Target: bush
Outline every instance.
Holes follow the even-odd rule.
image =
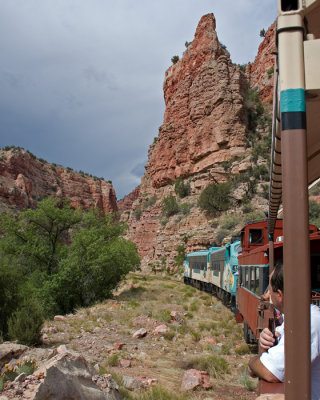
[[[224,182],[226,183],[217,184],[213,183],[208,185],[202,192],[199,198],[199,207],[210,215],[215,215],[220,212],[226,210],[230,207],[231,203],[229,195],[231,190],[231,182]]]
[[[38,302],[32,299],[27,302],[23,303],[21,307],[11,316],[8,322],[8,335],[11,340],[17,340],[19,343],[30,346],[31,345],[35,345],[39,343],[41,335],[41,330],[44,322],[43,311]]]
[[[309,203],[309,223],[317,225],[319,228],[320,224],[320,205],[314,200],[310,200]]]
[[[174,64],[178,62],[179,61],[179,57],[180,56],[176,55],[171,58],[171,62]]]
[[[174,185],[175,187],[175,193],[181,198],[183,198],[189,195],[190,191],[190,184],[188,181],[185,185],[184,180],[180,178],[176,180]]]
[[[222,222],[222,228],[229,230],[233,228],[241,222],[241,217],[237,215],[225,215]]]
[[[274,67],[272,67],[268,69],[267,72],[269,78],[271,78],[272,74],[273,76],[274,71]]]
[[[245,343],[239,346],[239,347],[235,349],[235,353],[238,355],[243,355],[248,354],[250,353],[250,349],[247,343]]]
[[[265,32],[266,34],[265,29],[261,29],[260,32],[260,37],[265,37]]]
[[[216,378],[220,377],[225,374],[229,372],[229,368],[228,364],[223,357],[217,356],[201,356],[197,358],[195,358],[192,362],[193,366],[197,369],[206,371],[212,376]]]
[[[177,254],[175,257],[175,261],[177,266],[181,267],[183,264],[185,257],[185,249],[184,245],[180,245],[176,248]]]
[[[169,196],[164,198],[162,202],[162,215],[166,217],[169,217],[178,213],[179,211],[179,206],[176,199],[173,195],[171,195]]]

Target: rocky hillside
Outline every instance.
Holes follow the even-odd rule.
[[[92,207],[97,208],[105,212],[114,212],[118,210],[115,192],[111,183],[99,178],[58,165],[49,163],[42,159],[39,159],[30,152],[18,147],[8,147],[0,150],[0,203],[1,211],[7,210],[11,206],[15,209],[21,210],[30,207],[36,207],[37,201],[46,197],[51,196],[70,199],[72,206],[77,207],[81,206],[85,209]]]
[[[43,330],[42,345],[32,348],[8,342],[0,345],[0,369],[4,377],[10,378],[4,385],[0,398],[4,400],[17,399],[44,400],[51,399],[148,400],[152,399],[177,400],[229,400],[233,399],[252,400],[256,398],[257,381],[248,377],[247,366],[251,351],[243,339],[242,325],[236,323],[234,316],[220,301],[208,294],[199,291],[167,276],[131,274],[113,299],[66,316],[55,316],[54,321],[47,321]],[[21,368],[32,359],[37,370],[21,373]]]
[[[263,211],[267,209],[266,194],[267,190],[269,145],[271,122],[270,116],[273,76],[272,70],[274,43],[274,26],[270,27],[259,49],[258,55],[253,65],[241,66],[232,63],[229,52],[218,40],[214,15],[209,14],[202,17],[198,25],[194,39],[188,46],[182,57],[166,71],[163,88],[166,108],[163,122],[158,135],[149,149],[148,160],[139,190],[121,201],[122,219],[130,225],[129,238],[137,244],[144,266],[175,267],[179,248],[187,252],[206,247],[214,241],[221,242],[223,237],[238,231],[246,221],[264,217]],[[231,183],[230,210],[222,215],[222,219],[208,214],[198,207],[199,197],[208,184]],[[175,213],[168,212],[163,205],[171,201]]]

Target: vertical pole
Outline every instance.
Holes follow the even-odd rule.
[[[280,87],[281,134],[282,171],[283,183],[284,256],[285,332],[285,398],[292,400],[309,400],[311,395],[310,378],[310,285],[310,257],[308,223],[307,159],[306,132],[306,123],[303,42],[303,21],[301,15],[295,14],[278,16],[278,31]]]
[[[270,275],[274,268],[274,242],[272,238],[270,238],[269,241],[269,275]]]

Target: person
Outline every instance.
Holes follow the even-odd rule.
[[[252,377],[259,377],[269,382],[284,382],[285,363],[284,350],[284,322],[280,326],[276,328],[275,335],[267,328],[262,331],[259,338],[259,342],[262,354],[251,358],[249,362],[249,372]],[[311,305],[310,311],[311,325],[311,386],[312,400],[320,400],[320,308],[315,305]],[[284,308],[283,266],[282,264],[276,264],[274,270],[270,276],[269,283],[270,298],[275,307],[283,314]]]

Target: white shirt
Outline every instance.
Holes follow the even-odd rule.
[[[320,308],[312,304],[310,309],[311,327],[311,383],[312,400],[320,400]],[[282,382],[284,381],[284,323],[275,329],[281,334],[278,338],[278,344],[272,347],[261,355],[260,360],[265,367],[276,377]]]

